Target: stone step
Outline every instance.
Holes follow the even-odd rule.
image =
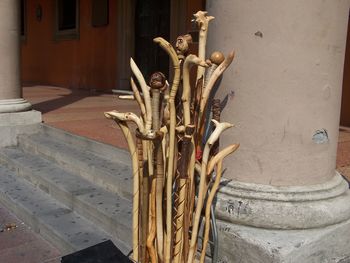
[[[35,231],[39,233],[46,239],[53,244],[64,253],[71,253],[88,247],[106,240],[110,239],[121,249],[123,253],[128,253],[129,247],[115,237],[113,238],[108,234],[99,228],[99,226],[88,221],[78,214],[67,207],[58,202],[49,195],[34,186],[24,179],[20,177],[13,171],[1,166],[0,169],[0,202],[7,208],[12,211]]]
[[[126,244],[131,244],[131,226],[132,218],[131,214],[132,202],[106,190],[77,175],[73,174],[62,169],[54,163],[40,156],[34,155],[17,148],[3,148],[0,152],[0,163],[6,166],[10,169],[16,170],[16,174],[30,181],[34,185],[53,197],[70,209],[76,212],[114,236],[119,236]]]
[[[77,174],[95,184],[130,200],[132,199],[132,170],[129,158],[126,162],[126,159],[123,153],[120,158],[115,157],[115,160],[111,160],[110,158],[106,158],[92,151],[90,151],[78,144],[74,144],[73,141],[63,141],[60,137],[55,135],[50,132],[40,132],[40,133],[29,135],[21,135],[18,139],[18,146],[28,153],[40,155],[44,156],[47,159],[54,162],[62,168],[72,173]],[[118,155],[118,149],[116,148],[116,155]],[[45,128],[42,130],[50,130]],[[59,133],[57,130],[55,133]]]
[[[81,136],[73,134],[68,132],[45,124],[41,124],[39,128],[39,132],[49,137],[54,138],[62,142],[70,145],[74,145],[74,147],[83,151],[88,151],[107,159],[125,164],[130,163],[130,156],[129,152],[124,149],[119,148],[103,143],[92,140],[86,137]]]

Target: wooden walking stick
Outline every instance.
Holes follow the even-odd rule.
[[[200,103],[199,115],[198,120],[198,126],[197,128],[201,127],[204,120],[203,121],[203,116],[207,102],[208,99],[211,91],[214,86],[214,85],[217,80],[229,66],[231,63],[234,57],[234,51],[233,51],[229,53],[229,54],[224,60],[215,70],[211,76],[209,80],[207,85],[203,91]]]
[[[132,58],[130,58],[130,66],[133,73],[138,81],[143,93],[144,98],[144,102],[146,110],[145,130],[145,132],[149,132],[151,128],[152,122],[152,114],[151,101],[148,87],[143,77],[141,72]]]
[[[147,262],[146,242],[147,238],[148,228],[148,175],[144,176],[144,165],[147,160],[147,153],[143,151],[145,143],[142,139],[136,138],[138,156],[139,166],[139,178],[140,200],[140,225],[139,230],[140,228],[139,234],[140,258],[141,262]],[[143,188],[147,188],[146,192]],[[146,196],[143,195],[146,194]]]
[[[214,103],[215,89],[217,86],[216,84],[215,87],[210,92],[208,100],[208,104],[205,110],[205,112],[203,118],[203,124],[200,128],[202,129],[199,132],[200,135],[203,135],[203,139],[199,135],[198,142],[200,143],[201,149],[204,148],[205,143],[207,140],[210,134],[212,129],[211,120],[214,116],[212,114],[212,108]],[[206,72],[205,76],[204,85],[204,90],[208,85],[208,83],[210,79],[214,72],[220,64],[224,61],[225,57],[224,56],[221,52],[217,51],[216,51],[211,54],[209,61],[208,59],[208,65],[210,62],[210,66]],[[218,81],[214,83],[217,84]]]
[[[163,199],[164,168],[163,159],[161,140],[155,140],[154,143],[154,150],[156,159],[155,180],[156,187],[155,191],[156,211],[156,227],[157,245],[158,255],[161,262],[163,261],[163,211],[162,207]],[[153,125],[153,130],[157,132],[160,128],[160,111],[160,89],[163,89],[165,85],[165,76],[161,72],[153,73],[150,79],[150,84],[152,95]]]
[[[215,180],[208,197],[207,199],[205,211],[205,227],[203,240],[202,245],[202,250],[201,254],[200,263],[204,263],[205,259],[206,250],[209,238],[210,222],[210,211],[212,203],[219,186],[222,174],[222,167],[223,159],[230,154],[237,150],[239,146],[239,144],[233,144],[229,146],[222,150],[214,156],[208,165],[207,173],[209,176],[212,172],[215,166],[217,165],[217,170]]]
[[[207,37],[209,22],[210,21],[215,18],[212,16],[207,16],[207,12],[203,11],[198,11],[195,15],[194,13],[195,20],[200,29],[199,34],[199,42],[198,57],[203,60],[205,60],[205,53]],[[204,75],[205,69],[203,68],[198,68],[197,73],[197,79],[196,77],[197,82]]]
[[[137,102],[140,108],[142,119],[143,117],[144,124],[146,121],[146,110],[145,105],[138,89],[135,83],[133,78],[131,76],[130,81],[130,85],[133,91],[135,99]]]
[[[169,98],[169,111],[170,116],[169,137],[169,152],[167,168],[167,182],[166,191],[167,195],[166,200],[167,204],[166,205],[166,238],[164,256],[164,262],[169,263],[171,256],[172,224],[172,180],[174,173],[175,133],[176,116],[175,103],[175,98],[177,91],[180,79],[180,73],[179,60],[175,51],[171,44],[162,38],[159,37],[154,39],[154,42],[158,43],[168,54],[172,61],[174,69],[174,77],[172,86],[170,91]]]
[[[194,126],[189,124],[186,128],[185,135],[182,142],[181,153],[181,158],[179,164],[178,162],[178,167],[177,171],[179,172],[178,181],[179,200],[178,201],[177,213],[174,218],[175,222],[175,230],[174,237],[175,235],[174,244],[174,251],[173,262],[178,263],[182,262],[181,257],[182,255],[184,231],[183,224],[187,193],[188,169],[189,161],[191,154],[193,150],[192,137],[194,130]]]
[[[147,240],[147,246],[151,260],[151,263],[157,263],[157,255],[156,250],[154,246],[154,241],[156,234],[156,217],[155,213],[156,209],[155,204],[155,184],[154,180],[153,180],[151,188],[150,199],[150,227],[149,234]]]
[[[198,231],[200,219],[201,211],[202,211],[205,194],[206,186],[206,179],[207,181],[206,174],[207,164],[211,147],[219,137],[223,131],[233,126],[232,124],[225,122],[220,123],[214,120],[213,121],[215,125],[215,129],[209,138],[205,146],[203,153],[200,179],[199,188],[198,192],[199,194],[195,211],[195,216],[194,218],[192,231],[188,259],[187,263],[192,263],[194,259],[195,252],[197,241]]]
[[[190,108],[191,98],[190,77],[190,70],[191,66],[196,65],[200,66],[201,67],[208,67],[208,64],[203,60],[196,56],[192,54],[186,57],[183,67],[183,88],[182,99],[184,118],[184,125],[186,126],[190,124],[191,120],[190,115],[191,113]]]
[[[153,177],[153,168],[149,170],[149,176],[151,179],[151,190],[149,196],[149,231],[147,239],[146,244],[150,258],[152,263],[158,262],[157,252],[156,251],[154,242],[156,235],[156,181]],[[147,147],[148,155],[148,165],[153,167],[153,163],[152,156],[153,156],[150,152],[152,151],[150,141],[162,141],[162,135],[158,132],[151,131],[144,135],[140,130],[136,130],[136,137],[148,142],[148,149]],[[147,227],[146,225],[142,227]]]
[[[183,109],[184,125],[187,126],[191,123],[191,112],[190,108],[191,102],[191,94],[192,92],[190,86],[190,70],[191,66],[196,65],[203,67],[208,67],[207,63],[203,60],[192,54],[187,56],[184,62],[183,67],[183,84],[182,103]],[[193,190],[194,170],[190,169],[188,176],[186,191],[188,198],[186,198],[186,204],[184,208],[187,214],[191,212],[189,204],[190,200],[190,194]],[[184,254],[185,258],[187,256],[188,246],[188,236],[190,216],[186,216],[184,220]],[[194,168],[195,160],[194,140],[192,136],[191,142],[193,150],[191,151],[190,162],[189,167]]]
[[[135,144],[127,124],[126,121],[121,120],[112,113],[106,111],[105,115],[107,118],[115,120],[121,129],[128,144],[129,150],[132,158],[133,176],[133,212],[132,227],[133,231],[132,235],[133,245],[133,254],[132,259],[138,262],[139,260],[139,243],[138,239],[139,225],[139,180],[138,159],[137,152]]]

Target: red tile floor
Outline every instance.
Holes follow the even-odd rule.
[[[119,147],[126,148],[127,146],[119,128],[116,124],[104,117],[103,112],[113,110],[138,112],[137,104],[133,101],[117,99],[115,95],[81,90],[69,90],[64,88],[48,86],[33,86],[23,88],[23,96],[33,104],[33,108],[43,113],[43,121],[48,124],[61,129],[102,142],[114,145]],[[53,263],[60,262],[59,258],[60,252],[34,233],[19,220],[5,209],[0,206],[0,227],[7,223],[16,223],[18,227],[10,231],[0,232],[0,262],[9,263],[38,263],[42,262],[49,263]],[[337,169],[350,180],[350,130],[340,131],[338,144],[337,165]]]

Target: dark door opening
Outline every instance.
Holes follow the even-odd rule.
[[[346,49],[344,67],[343,79],[342,96],[341,109],[340,124],[341,126],[350,127],[350,29],[349,25],[350,23],[349,21],[348,28],[347,38]]]
[[[135,25],[135,61],[143,74],[147,82],[151,74],[156,71],[162,71],[168,78],[169,68],[169,59],[167,54],[153,42],[153,38],[160,36],[169,41],[170,35],[170,0],[136,0]]]

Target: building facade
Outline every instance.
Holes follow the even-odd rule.
[[[22,57],[22,79],[24,84],[44,84],[75,88],[98,90],[129,89],[129,57],[134,57],[139,66],[148,73],[157,68],[168,70],[168,61],[166,57],[156,58],[163,53],[152,42],[153,37],[160,36],[174,41],[178,35],[196,31],[190,21],[194,12],[204,8],[204,0],[186,1],[167,0],[163,1],[120,0],[97,0],[93,1],[65,0],[22,0],[22,41],[21,45]]]
[[[342,99],[343,80],[346,89],[348,75],[344,76],[344,63],[350,2],[346,0],[282,1],[208,0],[206,4],[209,13],[217,18],[210,26],[208,52],[218,49],[227,54],[234,47],[237,53],[234,65],[226,74],[217,96],[231,95],[223,113],[223,119],[236,124],[235,130],[222,138],[223,144],[234,141],[242,143],[239,151],[225,163],[227,170],[224,177],[229,180],[218,194],[217,208],[220,242],[220,262],[348,262],[350,258],[350,191],[347,183],[335,170],[335,163],[340,115],[348,105],[346,91]],[[135,19],[135,10],[151,10],[149,6],[139,6],[133,1],[109,1],[107,13],[100,1],[98,14],[93,15],[93,1],[74,1],[75,12],[70,12],[66,19],[60,20],[60,9],[67,1],[33,1],[27,0],[25,6],[22,47],[22,78],[24,82],[67,86],[73,88],[106,89],[127,87],[129,78],[128,63],[129,56],[137,53],[135,39],[141,39],[143,35],[135,36],[135,22],[142,24],[142,17]],[[19,30],[17,16],[20,9],[17,1],[3,0],[0,12],[0,37],[4,44],[0,46],[0,53],[3,58],[0,62],[0,112],[9,114],[28,110],[30,105],[21,98],[18,41],[17,34]],[[169,35],[171,40],[185,29],[191,29],[189,24],[183,24],[194,10],[202,7],[202,3],[172,1],[158,15],[170,14]],[[3,122],[14,123],[9,115],[1,115]],[[347,126],[346,113],[341,121]],[[75,27],[79,23],[79,32]]]

